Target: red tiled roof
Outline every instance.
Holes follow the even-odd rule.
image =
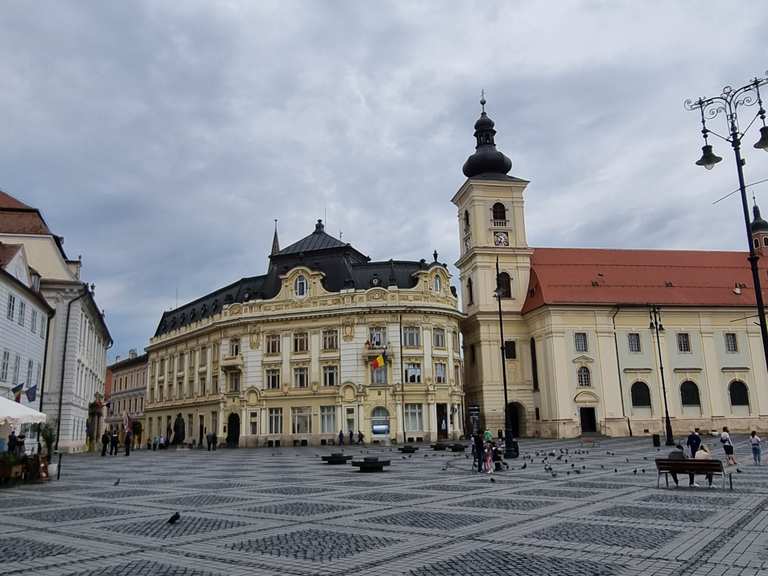
[[[545,305],[642,305],[653,304],[674,306],[755,307],[755,300],[753,283],[746,252],[637,250],[537,248],[533,252],[531,275],[528,292],[522,312],[526,313]],[[765,274],[765,268],[761,267],[764,296],[768,296],[768,278]]]
[[[5,244],[0,242],[0,268],[4,268],[18,252],[22,246],[19,244]]]
[[[0,209],[4,208],[17,209],[24,209],[33,210],[33,208],[19,201],[19,200],[0,190]]]

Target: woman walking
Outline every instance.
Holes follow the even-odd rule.
[[[737,465],[734,454],[734,449],[732,441],[729,432],[728,427],[724,425],[720,438],[726,457],[728,465]]]
[[[761,440],[754,429],[751,433],[750,439],[751,449],[752,449],[753,461],[755,465],[761,465]]]

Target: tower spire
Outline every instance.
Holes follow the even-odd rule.
[[[488,116],[485,110],[486,101],[484,89],[481,93],[481,114],[474,126],[475,130],[474,135],[476,139],[476,151],[468,158],[463,167],[463,172],[468,178],[488,174],[500,176],[505,176],[511,168],[511,160],[502,153],[496,149],[494,138],[496,132],[494,128],[495,124]]]
[[[278,253],[280,249],[279,246],[278,231],[277,226],[278,220],[274,218],[274,233],[271,252],[270,255],[273,255]]]

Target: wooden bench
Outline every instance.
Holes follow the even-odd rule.
[[[385,466],[390,466],[390,460],[379,460],[378,457],[366,457],[362,460],[352,461],[352,465],[358,467],[360,472],[383,472]]]
[[[448,445],[444,443],[436,443],[431,445],[431,448],[435,451],[445,451],[448,447]]]
[[[723,482],[722,488],[725,489],[725,481],[727,475],[731,491],[733,490],[732,473],[724,468],[722,461],[718,459],[707,460],[685,459],[655,459],[658,476],[657,477],[657,489],[659,486],[661,475],[665,474],[666,487],[669,487],[669,474],[673,473],[679,476],[682,475],[694,474],[703,475],[709,474],[722,476]]]
[[[332,453],[331,455],[323,456],[321,457],[322,461],[330,465],[342,465],[346,463],[353,458],[351,455],[345,455],[341,453]]]
[[[416,452],[419,448],[414,446],[409,445],[405,445],[398,448],[398,450],[402,453],[408,454],[412,454]]]

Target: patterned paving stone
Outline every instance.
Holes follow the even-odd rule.
[[[396,526],[405,526],[417,528],[423,528],[449,530],[463,527],[486,521],[488,518],[483,516],[464,514],[438,512],[419,510],[421,511],[407,511],[389,515],[377,516],[365,519],[366,522]]]
[[[432,484],[414,487],[413,489],[418,490],[438,491],[445,492],[471,492],[478,491],[485,488],[475,483],[476,484]]]
[[[574,481],[564,484],[564,486],[569,488],[609,490],[623,490],[632,487],[625,484],[623,484],[612,482],[578,481]]]
[[[61,509],[47,510],[18,514],[13,514],[24,518],[44,522],[64,522],[77,521],[123,515],[131,513],[129,511],[115,508],[96,506],[84,506],[84,507]]]
[[[584,498],[588,498],[600,494],[599,492],[584,490],[570,490],[547,488],[537,488],[535,489],[525,490],[515,493],[519,495],[564,498],[575,498],[579,499]]]
[[[164,518],[153,519],[109,526],[109,530],[134,536],[140,536],[155,539],[166,539],[206,533],[245,526],[246,522],[241,522],[223,519],[215,519],[185,515],[175,524],[168,524]]]
[[[330,561],[351,556],[400,542],[398,539],[337,532],[314,529],[307,529],[227,545],[228,548],[241,552],[259,553],[310,561]]]
[[[22,496],[9,496],[7,497],[0,498],[0,512],[13,509],[22,508],[27,508],[47,505],[50,506],[55,502],[47,499]]]
[[[644,502],[688,505],[695,507],[724,507],[731,506],[738,502],[738,498],[721,496],[704,496],[697,493],[691,493],[690,495],[676,494],[652,494],[641,498],[637,501]]]
[[[337,504],[298,502],[288,502],[284,503],[272,504],[245,508],[246,511],[287,516],[311,516],[352,510],[356,507]]]
[[[283,487],[279,487],[255,490],[256,492],[265,494],[286,495],[295,496],[324,493],[322,492],[333,493],[333,490],[325,487],[288,486]]]
[[[678,531],[665,529],[654,529],[642,527],[631,527],[571,522],[565,522],[524,535],[527,538],[560,541],[588,544],[595,544],[643,549],[653,549],[669,543],[668,542],[682,533]]]
[[[617,566],[582,560],[565,559],[543,556],[482,549],[473,551],[452,558],[427,565],[410,571],[411,576],[443,576],[457,574],[492,576],[507,576],[513,574],[517,576],[616,576]]]
[[[216,576],[214,573],[183,567],[145,560],[138,560],[122,564],[114,565],[82,571],[72,572],[68,572],[63,576],[179,576]]]
[[[114,499],[118,500],[128,498],[157,495],[164,493],[160,491],[138,488],[127,488],[125,489],[121,489],[105,490],[88,493],[87,496],[91,498],[107,499],[111,500]]]
[[[522,511],[539,509],[547,506],[551,506],[559,503],[542,500],[529,500],[505,498],[479,498],[468,501],[456,503],[456,505],[462,507],[491,509],[508,510],[517,510]]]
[[[10,537],[8,538],[0,538],[0,569],[3,562],[17,562],[40,558],[73,553],[79,551],[78,549],[64,545],[44,543],[25,538],[17,537]]]
[[[715,511],[696,509],[689,510],[669,508],[658,508],[626,505],[628,506],[616,506],[598,511],[594,514],[600,516],[615,517],[636,520],[655,520],[685,522],[701,522],[715,515]]]
[[[156,498],[151,501],[164,505],[184,507],[188,508],[191,507],[195,508],[199,507],[226,504],[236,504],[250,501],[249,499],[236,496],[221,495],[215,494],[193,494],[182,496],[159,499]]]
[[[346,495],[345,497],[355,500],[360,500],[373,502],[392,503],[405,502],[426,497],[422,494],[401,493],[393,492],[371,492],[369,493],[359,493]]]

